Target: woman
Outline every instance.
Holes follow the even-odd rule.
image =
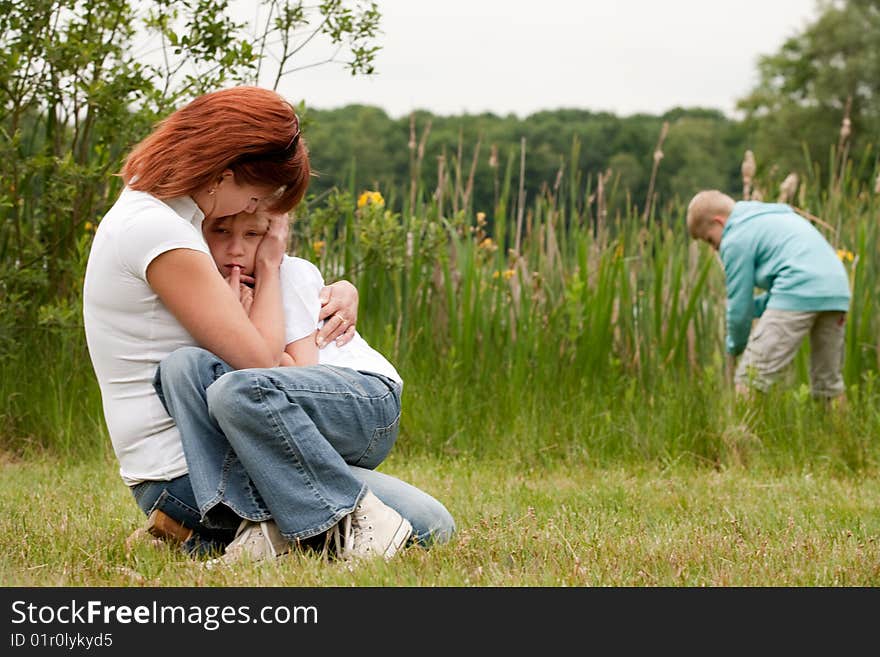
[[[370,540],[362,529],[374,519],[380,525],[392,514],[407,518],[418,540],[449,538],[455,526],[445,507],[428,495],[392,477],[345,464],[335,451],[295,454],[283,449],[257,462],[227,461],[229,444],[215,444],[224,487],[207,500],[197,498],[190,472],[180,431],[153,386],[158,364],[163,363],[160,382],[165,398],[201,395],[226,371],[278,366],[284,346],[279,268],[286,244],[288,212],[304,197],[310,174],[308,155],[293,107],[275,92],[255,87],[241,87],[205,94],[170,115],[130,153],[121,174],[127,186],[99,225],[88,260],[84,288],[84,322],[90,354],[102,394],[105,416],[122,476],[144,512],[160,511],[195,532],[192,543],[226,543],[237,526],[240,530],[231,556],[245,554],[255,559],[285,551],[287,542],[316,536],[331,528],[355,526],[355,538]],[[269,214],[270,227],[259,246],[255,262],[255,285],[245,313],[238,285],[230,285],[218,272],[200,231],[202,221],[258,209]],[[353,337],[358,295],[350,283],[336,283],[321,314],[328,318],[317,342]],[[278,506],[303,502],[316,487],[331,489],[332,507],[308,515],[308,526],[287,526],[296,510]],[[199,434],[199,422],[213,420],[193,401],[182,419],[197,428],[186,432],[195,452],[204,454],[208,433]],[[247,417],[254,407],[228,386],[222,402],[232,416]],[[248,436],[234,436],[241,452]],[[371,509],[358,508],[369,499]],[[270,518],[285,519],[277,527]]]

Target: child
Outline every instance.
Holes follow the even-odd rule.
[[[295,376],[286,386],[290,403],[302,406],[315,426],[349,464],[374,469],[384,460],[396,440],[399,426],[402,380],[393,365],[356,333],[350,342],[341,347],[331,343],[319,351],[315,343],[320,305],[319,293],[324,284],[319,270],[307,260],[285,255],[281,268],[281,286],[285,324],[286,357],[282,361],[282,365],[328,367],[327,377],[321,380],[321,390],[316,390],[312,384],[303,386],[301,396]],[[268,220],[256,214],[241,213],[237,215],[206,220],[202,227],[205,238],[220,273],[230,282],[240,281],[240,297],[247,312],[250,304],[249,285],[253,283],[255,255],[259,244],[268,227]],[[412,531],[410,523],[368,491],[355,511],[334,527],[336,540],[343,557],[378,556],[389,558],[406,542]],[[349,537],[351,531],[358,532],[357,519],[369,515],[383,519],[385,534],[358,548],[356,534],[353,541]],[[228,561],[238,558],[236,544],[249,553],[252,542],[239,529],[239,536],[227,549]],[[274,529],[263,527],[262,533],[277,536]],[[261,527],[259,522],[247,525],[245,520],[244,529]],[[345,547],[346,542],[355,545],[353,552]]]
[[[318,331],[319,292],[324,284],[321,272],[310,262],[299,257],[285,256],[281,268],[281,279],[285,324],[286,353],[289,358],[283,358],[284,364],[302,366],[323,364],[380,374],[392,380],[402,387],[402,379],[391,363],[375,350],[356,332],[354,338],[342,348],[332,343],[319,350],[313,336]],[[253,283],[254,260],[257,246],[267,230],[267,220],[255,214],[242,213],[238,215],[206,221],[203,230],[208,246],[221,274],[228,279],[238,270],[243,302],[247,311],[252,292],[249,285]]]
[[[739,202],[717,190],[704,190],[695,195],[688,206],[686,220],[690,237],[705,241],[719,252],[724,269],[727,289],[727,351],[733,357],[742,354],[735,376],[737,392],[745,392],[747,384],[765,392],[791,362],[808,333],[810,337],[811,357],[810,377],[813,397],[842,400],[844,385],[842,374],[846,317],[850,299],[849,284],[845,269],[835,251],[816,228],[787,205],[745,201]],[[752,297],[755,287],[767,290],[763,295]],[[754,317],[761,317],[753,331],[751,325]]]

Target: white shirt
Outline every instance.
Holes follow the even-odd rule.
[[[299,257],[285,256],[280,269],[280,275],[285,325],[285,344],[290,343],[312,334],[320,325],[318,318],[320,309],[319,293],[324,284],[323,277],[315,265]],[[358,371],[382,374],[402,385],[402,380],[394,366],[381,354],[371,346],[356,332],[354,338],[344,346],[339,347],[333,342],[319,350],[319,363],[350,368]]]
[[[120,474],[128,486],[144,480],[169,480],[187,472],[180,436],[173,420],[166,412],[153,388],[152,382],[159,362],[179,347],[196,345],[196,341],[164,305],[148,284],[145,273],[151,261],[166,251],[183,248],[210,254],[201,232],[202,212],[190,197],[181,197],[164,202],[149,194],[126,188],[100,223],[91,248],[85,275],[83,299],[84,325],[89,352],[101,391],[105,418],[113,447],[120,464]]]

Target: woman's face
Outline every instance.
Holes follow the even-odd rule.
[[[203,201],[207,207],[201,207],[207,219],[236,215],[241,212],[253,213],[260,202],[269,197],[275,192],[274,188],[262,185],[246,184],[239,184],[231,170],[227,170],[221,177],[218,183],[213,186],[214,193],[207,196]]]
[[[240,274],[253,275],[257,248],[268,228],[268,220],[257,215],[241,213],[234,216],[226,216],[213,219],[206,219],[203,223],[203,233],[213,258],[220,272],[224,277],[228,277],[232,272],[233,267],[240,267]]]

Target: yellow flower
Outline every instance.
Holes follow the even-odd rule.
[[[505,280],[510,280],[515,274],[515,270],[511,269],[508,269],[503,272],[503,276]]]
[[[320,256],[323,254],[326,244],[326,242],[322,240],[318,240],[312,243],[313,252],[314,252],[316,256]]]
[[[837,252],[838,257],[843,261],[853,262],[855,257],[853,253],[845,249],[838,249]]]
[[[477,211],[476,216],[477,225],[482,226],[486,224],[486,213],[484,212],[478,212]]]
[[[384,206],[385,202],[380,192],[367,190],[360,195],[357,202],[357,207],[361,208],[368,204],[372,204],[380,206]]]
[[[84,227],[85,231],[88,232],[92,232],[95,228],[94,224],[92,222],[86,221]]]
[[[489,251],[493,251],[497,250],[497,247],[493,241],[490,237],[485,237],[479,244],[479,248]]]
[[[494,271],[492,277],[494,279],[498,279],[500,276],[501,274],[502,273],[496,270],[497,271]]]

